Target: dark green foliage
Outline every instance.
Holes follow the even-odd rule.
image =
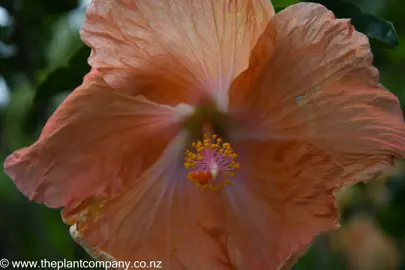
[[[5,0],[0,2],[0,6],[6,9],[14,22],[7,27],[2,27],[1,32],[1,40],[6,44],[16,46],[17,50],[16,54],[8,57],[0,57],[0,72],[5,78],[9,84],[14,85],[13,78],[16,72],[22,72],[31,79],[34,79],[36,71],[45,67],[46,63],[44,58],[45,52],[40,48],[44,48],[50,39],[52,31],[52,25],[64,14],[77,7],[78,0],[57,1],[37,0]]]
[[[57,68],[48,75],[45,80],[38,85],[32,107],[31,112],[28,116],[25,126],[25,132],[30,133],[35,132],[39,125],[43,125],[46,120],[49,106],[51,101],[51,97],[57,94],[70,91],[74,89],[82,83],[83,77],[86,73],[90,71],[90,67],[87,62],[87,59],[90,53],[90,48],[83,44],[70,59],[67,65]]]

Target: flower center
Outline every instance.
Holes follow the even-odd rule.
[[[234,170],[239,169],[240,165],[237,161],[237,154],[234,153],[230,143],[222,143],[222,139],[215,134],[211,136],[206,133],[202,142],[198,140],[198,141],[192,143],[192,147],[196,150],[192,151],[186,150],[184,167],[191,170],[188,174],[187,179],[195,183],[197,187],[200,187],[204,189],[221,190],[224,185],[231,185],[232,183],[229,178],[235,176]]]

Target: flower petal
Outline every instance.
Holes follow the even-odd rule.
[[[336,227],[338,213],[334,205],[333,192],[341,172],[340,168],[336,167],[331,156],[308,143],[272,141],[266,142],[253,141],[233,143],[235,151],[239,153],[241,168],[231,187],[227,189],[228,204],[226,208],[227,218],[227,229],[230,238],[229,247],[231,260],[235,261],[237,269],[265,269],[272,270],[283,269],[294,260],[318,233]]]
[[[179,122],[191,109],[183,106],[175,108],[156,104],[141,97],[126,96],[112,89],[102,80],[88,82],[76,89],[61,105],[47,123],[42,132],[39,139],[32,146],[17,151],[7,158],[4,165],[5,171],[14,181],[16,185],[27,197],[50,207],[75,207],[87,198],[95,196],[102,197],[112,197],[122,191],[122,186],[134,181],[139,175],[156,161],[167,144],[177,132]]]
[[[115,88],[127,88],[137,84],[148,84],[148,88],[141,87],[137,89],[147,89],[143,95],[154,101],[158,99],[170,102],[176,101],[191,104],[196,101],[191,96],[208,95],[216,99],[218,105],[226,110],[228,103],[228,88],[232,79],[248,66],[249,55],[259,36],[263,31],[274,12],[271,2],[267,0],[232,1],[228,0],[202,0],[198,1],[182,0],[173,1],[169,0],[152,1],[138,0],[95,0],[89,5],[81,34],[84,41],[93,48],[90,64],[105,74],[105,80]]]
[[[91,255],[99,259],[106,260],[110,259],[130,261],[146,261],[151,260],[162,261],[162,267],[173,270],[182,269],[196,269],[207,270],[232,269],[226,255],[224,244],[224,223],[221,193],[215,192],[206,192],[185,179],[187,174],[182,163],[186,133],[180,133],[168,146],[157,162],[139,178],[137,182],[123,195],[112,200],[106,201],[100,204],[88,204],[87,214],[77,213],[63,213],[65,220],[71,220],[76,217],[75,224],[72,229],[73,235],[77,242],[83,245]]]
[[[372,65],[372,56],[368,40],[364,35],[354,30],[348,20],[337,20],[329,10],[319,4],[301,3],[287,8],[273,17],[265,32],[260,38],[251,57],[250,68],[235,81],[231,91],[231,109],[235,115],[248,115],[251,124],[257,118],[256,127],[262,139],[296,139],[308,141],[334,155],[335,161],[345,167],[346,173],[354,181],[360,171],[382,163],[390,162],[391,158],[405,156],[405,127],[398,99],[380,84],[378,72]],[[374,175],[378,170],[374,169],[368,175]],[[245,138],[254,137],[246,133]]]
[[[101,75],[100,71],[95,68],[93,68],[84,76],[83,81],[85,83],[87,82],[96,80],[101,77],[102,79],[102,73]]]

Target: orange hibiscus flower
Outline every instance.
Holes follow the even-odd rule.
[[[72,236],[95,257],[104,260],[162,260],[165,269],[195,269],[208,270],[231,269],[279,269],[291,256],[306,247],[317,233],[336,227],[338,216],[334,203],[333,192],[344,186],[370,179],[392,164],[393,158],[405,157],[405,126],[397,98],[379,84],[378,72],[372,65],[372,56],[367,38],[352,27],[349,20],[338,20],[322,5],[306,3],[294,5],[275,15],[269,0],[232,1],[228,0],[93,0],[88,9],[81,33],[82,39],[93,49],[89,61],[93,69],[82,84],[65,100],[49,120],[38,140],[31,146],[13,153],[5,162],[5,170],[22,192],[30,199],[53,208],[63,207],[63,218],[71,227]]]

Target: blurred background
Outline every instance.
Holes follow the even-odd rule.
[[[79,29],[84,17],[85,6],[90,1],[82,0],[0,0],[0,164],[14,150],[30,144],[38,137],[41,128],[60,102],[77,86],[81,83],[83,77],[90,69],[86,61],[90,51],[79,39]],[[297,270],[355,269],[368,270],[405,270],[405,167],[399,163],[395,169],[366,184],[359,184],[340,192],[337,196],[337,201],[342,213],[340,230],[318,236],[308,251],[292,269]],[[67,227],[61,220],[59,210],[52,210],[28,201],[15,187],[6,175],[0,170],[0,229],[3,233],[0,237],[0,258],[4,257],[13,260],[38,260],[44,258],[51,260],[90,260],[86,253],[71,240]],[[361,0],[346,2],[338,0],[317,1],[334,11],[337,17],[351,18],[356,28],[370,37],[376,65],[380,69],[382,83],[400,98],[403,110],[405,109],[405,0]],[[276,0],[272,2],[278,10],[298,1],[290,0]]]

